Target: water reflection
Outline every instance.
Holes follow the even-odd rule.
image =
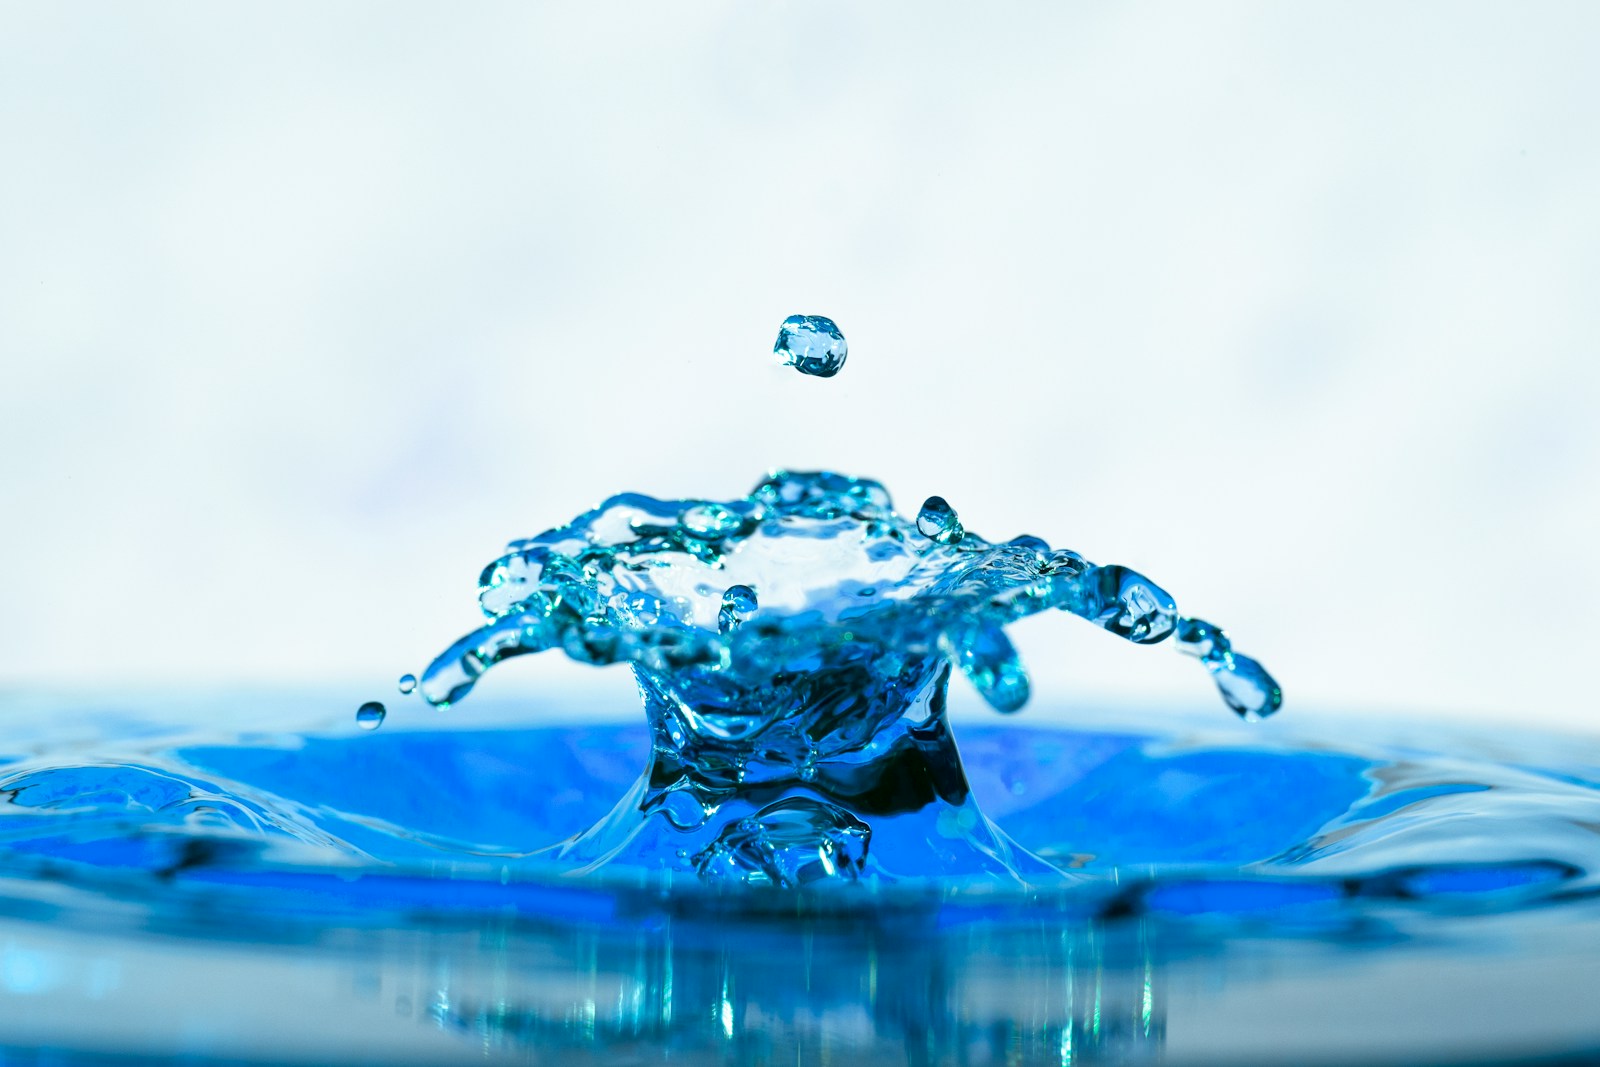
[[[1253,937],[1233,921],[1055,916],[1034,921],[999,906],[980,914],[906,908],[867,916],[716,916],[638,904],[605,914],[453,920],[434,912],[295,920],[231,911],[220,896],[203,908],[145,910],[76,909],[71,894],[29,904],[13,897],[0,916],[0,1063],[213,1062],[353,1064],[826,1064],[999,1065],[1149,1063],[1201,1065],[1304,1062],[1410,1064],[1600,1062],[1600,1018],[1594,1011],[1595,960],[1600,959],[1600,902],[1436,921],[1436,939],[1309,930],[1290,938],[1272,924]]]
[[[656,929],[623,934],[593,930],[552,931],[531,954],[509,951],[440,960],[434,982],[394,994],[427,1022],[491,1050],[537,1049],[561,1061],[644,1062],[1002,1064],[1135,1063],[1157,1059],[1167,1033],[1163,983],[1140,923],[1123,924],[1126,929],[968,926],[942,930],[933,922],[889,930],[876,923],[828,920],[717,926],[671,919]]]

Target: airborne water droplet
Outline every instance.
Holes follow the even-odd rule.
[[[1270,716],[1282,707],[1282,690],[1269,673],[1255,659],[1235,653],[1226,653],[1216,661],[1208,663],[1220,693],[1230,708],[1246,721],[1257,721]]]
[[[382,703],[374,701],[361,705],[356,714],[357,724],[364,730],[376,730],[382,723],[386,716],[386,708]]]
[[[725,634],[730,632],[757,610],[758,600],[755,591],[747,585],[732,585],[723,594],[718,619],[718,632]]]
[[[1175,631],[1178,650],[1194,656],[1208,663],[1223,660],[1231,651],[1231,643],[1220,628],[1202,619],[1180,617]]]
[[[773,350],[785,365],[791,366],[807,375],[826,378],[836,375],[846,362],[848,349],[846,341],[836,324],[827,317],[815,315],[793,315],[784,320]]]
[[[951,545],[959,542],[964,537],[965,532],[957,514],[944,498],[937,496],[931,496],[924,502],[916,520],[917,531],[943,545]]]
[[[398,689],[401,694],[409,694],[413,692],[417,685],[417,679],[413,674],[407,673],[398,680]]]
[[[1089,568],[1067,590],[1059,606],[1135,643],[1153,644],[1171,635],[1178,622],[1176,606],[1171,596],[1143,575],[1127,567],[1108,565]]]
[[[1021,709],[1029,700],[1030,688],[1027,673],[1012,643],[997,622],[983,620],[965,625],[963,632],[945,635],[944,647],[986,701],[999,712],[1014,712]]]

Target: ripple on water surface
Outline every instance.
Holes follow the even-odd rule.
[[[1009,839],[1076,876],[1069,882],[980,894],[1021,907],[1047,899],[1102,914],[1261,915],[1287,906],[1321,906],[1331,920],[1399,906],[1407,924],[1465,907],[1503,910],[1583,898],[1595,892],[1600,861],[1600,768],[1483,760],[1366,745],[1297,747],[1162,733],[967,726],[962,741],[972,789]],[[126,740],[14,760],[0,771],[0,792],[7,800],[0,838],[13,887],[31,871],[59,882],[138,890],[151,876],[195,890],[220,880],[246,892],[239,902],[272,911],[282,900],[267,891],[340,870],[348,907],[363,907],[360,875],[436,877],[444,864],[453,883],[481,882],[488,895],[461,900],[513,902],[519,890],[558,876],[538,848],[592,825],[632,782],[651,745],[643,726],[592,726],[447,731],[407,730],[140,747],[134,756]],[[867,880],[837,888],[831,907],[868,903],[890,889]],[[649,880],[650,870],[623,868],[607,884]]]

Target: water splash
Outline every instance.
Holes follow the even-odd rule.
[[[818,870],[889,880],[964,875],[1027,881],[1057,877],[1057,869],[1017,849],[975,808],[945,716],[945,687],[953,666],[1000,712],[1016,712],[1030,699],[1028,675],[1004,628],[1017,620],[1056,608],[1132,642],[1152,645],[1178,633],[1180,649],[1199,656],[1229,706],[1245,718],[1265,718],[1281,706],[1281,690],[1255,661],[1234,652],[1214,626],[1180,616],[1171,596],[1144,575],[1120,565],[1097,565],[1030,535],[995,543],[967,530],[946,500],[930,497],[913,521],[899,515],[881,483],[830,472],[779,471],[737,500],[661,500],[637,494],[621,494],[564,526],[513,544],[483,571],[477,592],[488,623],[457,641],[423,672],[419,691],[436,706],[462,700],[488,668],[507,658],[554,649],[589,664],[629,663],[637,676],[654,741],[650,767],[608,818],[554,849],[551,855],[581,871],[620,862],[784,885]],[[869,828],[846,848],[831,837],[856,821]],[[797,850],[809,858],[797,867],[785,859]]]

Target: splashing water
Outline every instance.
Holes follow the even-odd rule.
[[[995,544],[969,531],[941,496],[902,519],[879,483],[832,473],[776,473],[733,502],[618,496],[566,526],[513,545],[483,573],[478,595],[489,621],[398,687],[443,706],[462,699],[498,660],[553,648],[587,664],[627,663],[645,699],[644,725],[526,726],[573,710],[556,698],[514,708],[515,729],[383,730],[384,705],[370,701],[332,737],[283,727],[284,703],[204,702],[195,734],[90,710],[90,744],[77,709],[0,694],[10,724],[40,723],[44,736],[13,730],[0,763],[0,996],[27,995],[29,1012],[0,1013],[0,1061],[35,1062],[40,1047],[169,1057],[175,1050],[266,1063],[294,1033],[293,1062],[387,1059],[581,1058],[586,1062],[1223,1062],[1247,1033],[1285,1061],[1348,1062],[1403,1045],[1431,1064],[1467,1048],[1487,1056],[1600,1049],[1591,981],[1600,933],[1600,753],[1517,733],[1476,754],[1403,742],[1246,740],[1226,721],[1214,734],[972,725],[958,754],[945,714],[948,677],[958,668],[995,710],[1014,713],[1030,700],[1028,679],[1005,628],[1054,607],[1140,645],[1165,641],[1198,661],[1240,718],[1265,718],[1283,702],[1277,683],[1212,623],[1183,615],[1153,581],[1026,536]],[[795,317],[778,343],[799,371],[827,377],[844,362],[843,338],[827,319]],[[214,968],[193,982],[190,961],[170,946],[183,937],[202,944]],[[1264,961],[1286,980],[1260,996]],[[242,731],[218,736],[218,716],[233,711]],[[1538,990],[1508,1014],[1506,989]],[[1169,987],[1177,1042],[1165,1051]],[[1386,1032],[1371,1005],[1397,1005]],[[152,1011],[151,991],[176,991]]]
[[[738,500],[660,500],[637,494],[618,495],[567,525],[513,544],[482,573],[478,601],[490,621],[439,656],[422,675],[420,692],[438,707],[462,700],[487,668],[510,657],[553,649],[589,664],[628,663],[637,675],[654,741],[650,767],[607,819],[554,849],[553,856],[581,871],[617,862],[781,885],[827,878],[888,880],[956,876],[1038,880],[1059,872],[1012,846],[973,804],[945,717],[945,686],[953,664],[999,712],[1017,712],[1029,699],[1029,680],[1004,627],[1050,608],[1069,612],[1134,643],[1155,644],[1177,634],[1180,649],[1200,657],[1230,707],[1246,718],[1263,718],[1280,708],[1282,691],[1256,661],[1235,653],[1215,626],[1180,616],[1169,594],[1126,566],[1100,566],[1030,535],[995,543],[968,531],[945,499],[929,497],[913,522],[900,516],[880,483],[830,472],[781,471]]]

